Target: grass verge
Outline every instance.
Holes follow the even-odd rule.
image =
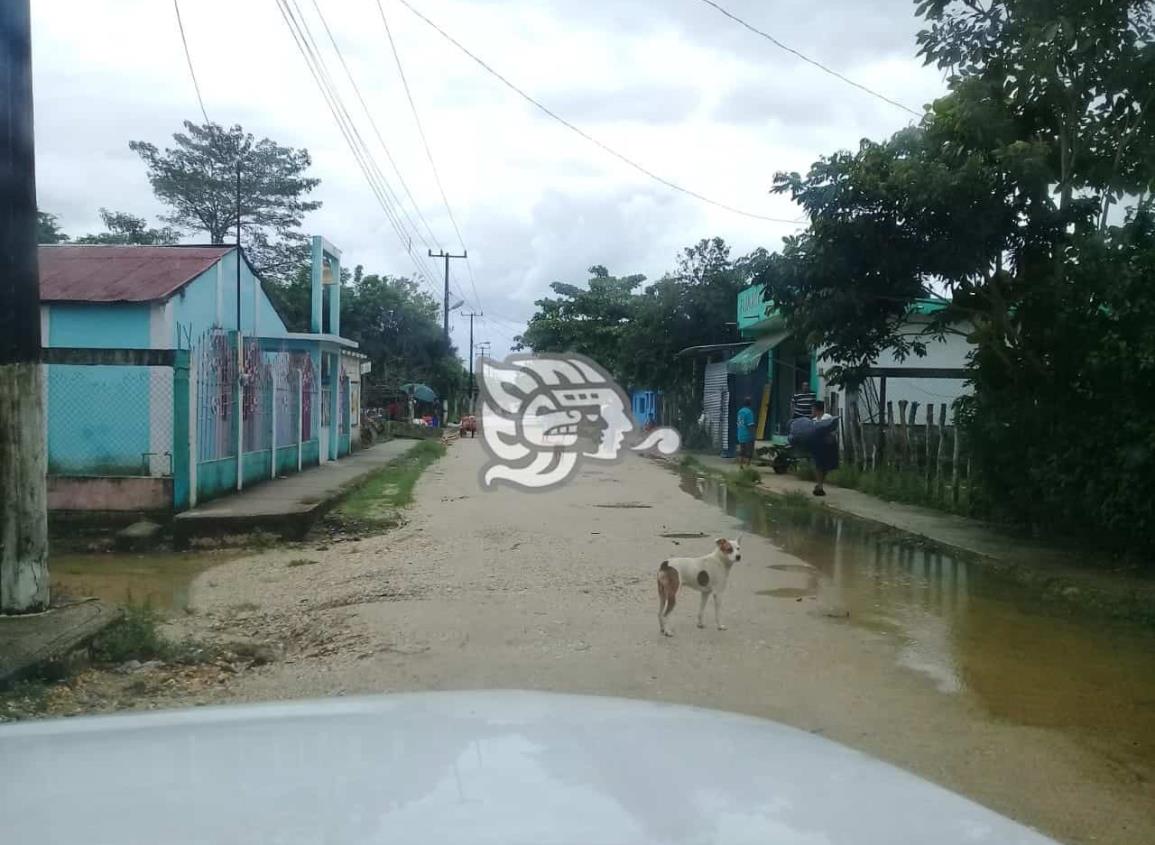
[[[971,505],[969,491],[966,485],[961,485],[957,502],[951,491],[938,486],[928,490],[925,476],[920,472],[888,468],[866,472],[853,465],[845,465],[827,475],[827,483],[834,486],[857,490],[887,501],[922,506],[948,513],[970,517],[977,517]],[[809,462],[803,461],[794,468],[794,475],[802,480],[811,481],[815,479],[813,468]]]
[[[130,597],[121,618],[105,629],[93,640],[90,650],[93,661],[99,664],[117,664],[132,660],[144,661],[159,660],[170,663],[187,664],[199,663],[212,658],[211,649],[195,641],[175,641],[165,637],[161,630],[163,616],[147,602],[137,603]]]
[[[424,440],[418,442],[405,454],[371,475],[329,513],[329,520],[366,530],[392,528],[400,523],[399,511],[412,502],[415,485],[427,467],[445,455],[446,448],[439,441]]]

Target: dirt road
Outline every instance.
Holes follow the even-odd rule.
[[[765,596],[805,586],[807,567],[763,538],[747,535],[725,602],[727,631],[695,628],[696,599],[688,596],[673,615],[675,638],[658,636],[654,572],[664,557],[708,551],[709,539],[671,539],[662,534],[734,535],[740,530],[733,518],[679,490],[677,478],[666,468],[641,458],[588,468],[579,479],[550,494],[482,493],[475,482],[482,458],[479,441],[462,441],[421,480],[407,526],[387,535],[303,550],[267,552],[228,563],[201,575],[192,588],[192,614],[179,625],[185,634],[212,637],[246,636],[286,644],[283,657],[200,696],[205,701],[261,700],[407,690],[529,688],[654,699],[725,709],[776,719],[851,745],[927,777],[1067,842],[1149,843],[1155,841],[1155,793],[1148,773],[1060,730],[1001,721],[964,691],[948,691],[899,661],[899,645],[885,632],[852,625],[820,601],[771,601]]]

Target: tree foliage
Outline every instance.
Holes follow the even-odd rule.
[[[204,231],[212,244],[223,244],[234,235],[238,213],[238,167],[242,242],[248,258],[262,275],[276,279],[289,279],[308,259],[308,240],[299,230],[305,214],[320,208],[321,202],[304,199],[320,182],[305,175],[312,162],[307,150],[282,146],[267,138],[257,140],[238,125],[226,128],[214,123],[197,124],[185,121],[185,131],[173,134],[174,146],[162,151],[146,141],[132,141],[128,146],[144,160],[154,193],[172,210],[163,220],[188,231]]]
[[[341,310],[341,334],[359,343],[359,350],[371,360],[373,391],[384,394],[412,381],[433,386],[443,398],[459,395],[466,389],[467,375],[451,344],[445,339],[441,323],[439,304],[415,282],[408,278],[365,273],[359,264],[352,273],[342,271]],[[301,268],[290,283],[275,288],[281,311],[291,329],[304,331],[309,328],[310,306],[310,269]],[[371,393],[365,401],[378,401]]]
[[[69,236],[59,227],[57,215],[41,211],[38,214],[38,244],[58,244],[68,242]]]
[[[809,213],[811,224],[764,267],[767,293],[797,330],[825,348],[836,378],[852,382],[884,347],[918,355],[927,338],[904,336],[904,317],[913,301],[931,290],[945,291],[952,303],[927,332],[965,325],[975,346],[970,370],[974,393],[962,411],[989,492],[991,509],[1041,525],[1113,531],[1111,540],[1134,547],[1152,544],[1149,500],[1155,491],[1155,441],[1129,422],[1148,418],[1155,373],[1148,363],[1155,302],[1148,294],[1152,252],[1149,199],[1155,174],[1155,131],[1149,107],[1155,90],[1155,24],[1151,4],[1134,0],[923,0],[918,7],[928,24],[918,38],[921,56],[950,73],[949,93],[931,106],[922,123],[883,142],[864,141],[857,151],[824,156],[805,174],[778,174],[774,190],[790,194]]]
[[[180,233],[172,227],[155,228],[149,227],[145,219],[125,212],[116,212],[101,208],[99,212],[106,231],[100,233],[84,235],[74,241],[79,244],[127,245],[170,245],[179,243]]]
[[[700,376],[695,380],[693,358],[678,358],[677,352],[688,347],[737,340],[733,325],[737,293],[749,283],[755,268],[768,258],[762,250],[735,261],[730,258],[730,249],[721,238],[713,238],[684,249],[675,269],[647,287],[644,275],[612,276],[604,266],[595,265],[585,286],[556,282],[550,286],[556,296],[537,300],[537,310],[517,344],[538,352],[577,352],[587,355],[609,370],[623,387],[663,390],[675,401],[682,421],[698,417],[691,409],[700,401]]]

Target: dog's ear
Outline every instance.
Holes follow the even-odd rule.
[[[730,542],[724,538],[718,538],[717,543],[718,547],[724,554],[728,554],[732,552],[733,548]]]

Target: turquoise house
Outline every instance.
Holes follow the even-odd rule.
[[[764,300],[764,285],[748,286],[737,295],[736,319],[739,332],[748,345],[728,359],[726,366],[733,396],[748,395],[754,399],[758,423],[758,439],[785,444],[792,412],[791,397],[803,387],[826,401],[828,408],[845,412],[848,402],[860,403],[861,418],[874,423],[877,405],[867,408],[866,396],[878,397],[877,379],[869,379],[863,390],[849,395],[827,382],[820,349],[807,345],[804,339],[793,335],[773,304]],[[928,369],[960,370],[966,366],[972,348],[964,325],[960,330],[941,339],[928,339],[925,357],[910,356],[900,361],[891,350],[885,350],[871,365],[910,374],[906,377],[892,377],[887,395],[894,403],[949,404],[949,418],[953,421],[953,401],[969,392],[963,379],[923,376]],[[945,299],[930,297],[913,302],[904,324],[911,335],[919,334],[930,320],[948,304]],[[730,407],[731,420],[737,407]]]
[[[252,267],[235,246],[137,246],[57,245],[40,247],[41,329],[46,361],[45,388],[50,508],[58,510],[137,511],[152,512],[181,510],[209,498],[348,453],[357,441],[360,382],[365,360],[352,341],[339,336],[340,252],[320,238],[314,238],[311,331],[291,332]]]

